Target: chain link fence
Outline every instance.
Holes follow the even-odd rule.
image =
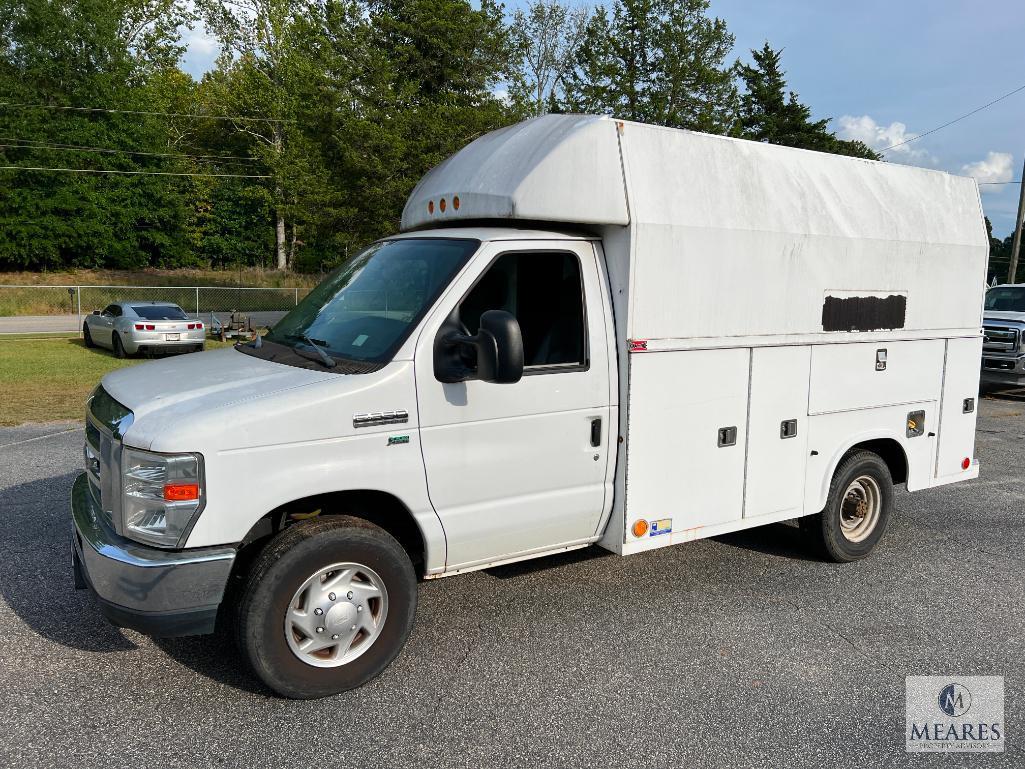
[[[189,315],[215,325],[214,320],[226,325],[232,313],[242,313],[249,317],[254,327],[271,325],[295,306],[312,289],[295,287],[188,286],[52,286],[0,285],[0,330],[27,331],[68,331],[81,330],[84,316],[103,309],[111,303],[123,301],[162,301],[177,304]]]

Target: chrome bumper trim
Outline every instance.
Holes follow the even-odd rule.
[[[90,492],[87,475],[83,472],[75,481],[72,492],[72,515],[75,528],[74,545],[89,584],[102,600],[123,608],[146,613],[165,612],[185,612],[217,607],[221,602],[236,554],[234,547],[201,548],[182,551],[166,551],[135,543],[120,536],[110,529],[104,521]]]

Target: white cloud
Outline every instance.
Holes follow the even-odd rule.
[[[204,29],[194,28],[185,32],[183,40],[189,51],[200,57],[211,58],[215,57],[218,51],[218,43],[215,37],[209,34]]]
[[[1013,181],[1013,154],[989,151],[985,159],[964,165],[961,170],[963,174],[974,177],[981,185],[980,190],[984,193],[997,193],[1003,191],[1001,183]]]
[[[918,165],[935,165],[938,161],[926,151],[906,142],[918,135],[908,132],[906,124],[896,121],[886,125],[879,124],[869,115],[852,116],[844,115],[838,119],[838,134],[842,139],[860,141],[876,151],[891,148],[886,159]]]

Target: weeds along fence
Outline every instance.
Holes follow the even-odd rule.
[[[291,309],[309,292],[310,288],[292,287],[189,286],[106,286],[0,285],[0,317],[37,316],[76,316],[79,329],[84,317],[96,310],[102,310],[111,303],[123,301],[162,301],[177,304],[187,313],[196,316],[218,316],[222,321],[233,312],[267,314],[266,318],[277,317]]]

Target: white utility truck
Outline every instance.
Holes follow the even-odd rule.
[[[479,138],[426,175],[406,202],[400,234],[376,243],[332,273],[260,341],[108,373],[88,403],[85,463],[73,493],[75,574],[114,623],[157,635],[205,634],[229,614],[241,649],[259,677],[282,696],[315,698],[358,686],[383,670],[399,653],[413,625],[419,578],[435,578],[595,544],[624,555],[794,518],[835,562],[864,558],[880,539],[892,510],[894,483],[914,491],[977,477],[974,446],[987,240],[976,183],[944,173],[588,116],[545,116]]]

